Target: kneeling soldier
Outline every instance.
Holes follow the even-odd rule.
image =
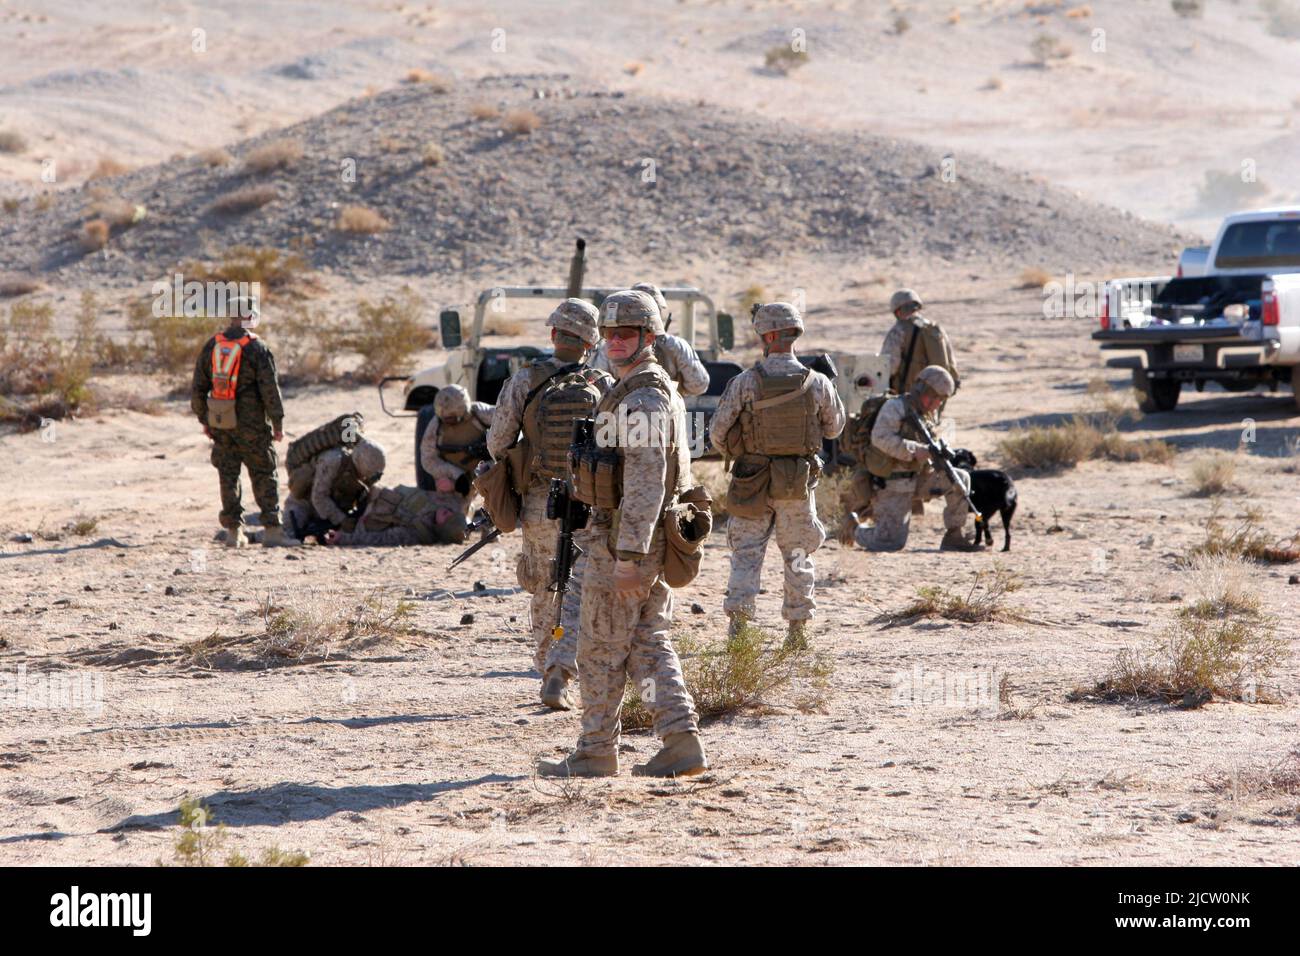
[[[874,528],[857,528],[855,539],[860,546],[870,551],[898,551],[905,546],[909,535],[912,498],[914,494],[925,500],[941,496],[946,500],[943,518],[946,531],[941,543],[941,550],[978,551],[982,547],[965,539],[963,529],[970,509],[966,499],[969,487],[969,474],[958,468],[954,471],[965,487],[958,487],[943,472],[926,467],[930,455],[921,432],[908,418],[914,414],[933,434],[936,428],[935,416],[944,401],[952,395],[955,387],[951,375],[942,367],[930,366],[921,371],[912,387],[905,395],[888,400],[881,409],[871,433],[872,445],[867,464],[869,471],[884,483],[873,501]]]
[[[583,594],[577,661],[581,684],[582,732],[575,750],[562,760],[540,762],[537,772],[546,776],[609,776],[617,774],[621,705],[629,676],[653,715],[655,732],[663,739],[663,749],[646,764],[633,768],[636,775],[676,776],[700,773],[709,767],[699,738],[697,714],[669,635],[673,606],[672,593],[662,575],[666,553],[665,512],[690,484],[690,460],[683,402],[653,355],[653,341],[664,329],[654,299],[641,291],[620,291],[602,303],[601,332],[619,381],[598,404],[594,446],[575,463],[572,479],[575,496],[593,506],[589,527],[580,535],[590,563]]]
[[[437,492],[457,494],[462,514],[469,514],[471,483],[478,463],[489,460],[486,443],[487,432],[492,422],[494,407],[482,402],[471,402],[467,390],[459,385],[449,385],[439,390],[434,400],[435,417],[424,432],[418,452],[421,466],[434,481]]]
[[[735,461],[728,499],[728,543],[732,550],[730,575],[724,607],[730,618],[732,635],[752,616],[768,541],[774,534],[784,562],[783,618],[788,622],[787,646],[806,647],[808,622],[815,613],[813,552],[822,545],[827,534],[817,515],[814,490],[822,467],[817,454],[824,438],[835,438],[845,426],[845,410],[832,382],[825,375],[802,365],[794,355],[795,340],[803,333],[803,320],[793,305],[775,302],[755,309],[752,324],[763,343],[764,359],[729,381],[710,425],[714,448]]]

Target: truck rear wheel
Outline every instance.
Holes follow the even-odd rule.
[[[1181,391],[1181,381],[1174,379],[1152,379],[1144,370],[1134,370],[1133,376],[1134,386],[1139,394],[1139,407],[1145,413],[1172,411],[1176,407]]]
[[[1297,409],[1300,409],[1300,365],[1296,365],[1291,368],[1291,385],[1293,393],[1293,401]]]
[[[420,448],[424,434],[434,417],[434,406],[431,402],[421,408],[416,419],[415,438],[415,467],[417,487],[427,491],[435,490],[435,482],[432,476],[427,473],[420,462]]]

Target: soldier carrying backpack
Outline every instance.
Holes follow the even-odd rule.
[[[576,676],[577,626],[585,558],[578,558],[560,609],[556,607],[556,594],[550,589],[558,532],[557,521],[546,518],[550,479],[567,476],[567,456],[576,420],[590,417],[614,380],[606,373],[585,366],[587,353],[598,341],[596,308],[581,299],[571,298],[560,303],[547,320],[556,355],[535,361],[519,370],[501,390],[486,443],[498,469],[508,467],[514,495],[518,495],[523,547],[517,570],[518,584],[533,595],[530,607],[536,666],[543,677],[541,696],[544,704],[555,709],[571,709],[574,702],[568,686]],[[558,617],[565,637],[557,643],[550,639]],[[497,506],[489,497],[490,512]]]
[[[337,417],[290,444],[286,458],[290,493],[285,503],[286,518],[294,536],[301,536],[309,526],[318,526],[322,521],[331,528],[352,531],[365,505],[368,494],[381,478],[386,464],[384,448],[361,435],[364,420],[359,412]]]

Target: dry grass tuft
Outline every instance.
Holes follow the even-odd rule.
[[[630,76],[635,76],[640,74],[644,69],[644,64],[638,61],[630,61],[624,65],[623,72]]]
[[[703,640],[691,634],[676,635],[673,640],[682,662],[684,678],[702,720],[714,720],[769,703],[777,691],[795,690],[800,693],[794,705],[803,712],[814,709],[824,702],[825,692],[833,667],[826,657],[811,651],[786,649],[775,635],[750,624],[741,628],[738,635],[723,642]],[[625,730],[647,729],[652,726],[652,713],[640,696],[641,689],[629,685],[623,704],[621,719]]]
[[[234,160],[228,151],[222,148],[214,148],[203,151],[197,155],[198,160],[204,165],[211,168],[216,168],[228,166]]]
[[[806,51],[796,51],[787,45],[778,45],[767,50],[765,54],[765,66],[769,69],[787,75],[796,69],[808,63],[810,58]]]
[[[1258,616],[1261,612],[1260,596],[1248,586],[1252,569],[1241,556],[1227,554],[1215,556],[1201,555],[1190,560],[1180,578],[1181,583],[1193,593],[1193,601],[1179,610],[1180,616],[1208,619],[1230,616],[1247,617]]]
[[[1116,461],[1142,461],[1160,464],[1169,463],[1177,452],[1174,446],[1158,439],[1128,440],[1116,432],[1117,422],[1108,411],[1076,415],[1063,424],[1014,430],[999,442],[998,452],[1010,467],[1048,471],[1056,471],[1075,467],[1082,461],[1103,458]]]
[[[446,93],[450,91],[452,85],[448,79],[440,75],[421,68],[413,68],[408,71],[404,78],[403,82],[409,84],[421,84],[426,85],[435,93]]]
[[[0,298],[10,298],[29,294],[40,290],[42,286],[38,280],[25,276],[14,276],[12,277],[0,278]]]
[[[336,225],[338,231],[354,235],[373,235],[386,231],[391,227],[391,223],[381,215],[368,207],[357,205],[349,205],[341,209]]]
[[[472,118],[480,121],[497,118],[501,115],[498,107],[494,105],[485,103],[476,103],[470,106],[470,113]]]
[[[304,154],[304,147],[302,141],[297,139],[286,139],[268,143],[251,150],[246,156],[243,163],[243,171],[253,174],[264,174],[287,168],[301,160]]]
[[[119,176],[129,172],[130,168],[124,164],[110,157],[100,157],[87,178],[88,181],[92,181]]]
[[[26,140],[17,132],[10,130],[0,130],[0,153],[13,154],[18,154],[24,152],[27,147]]]
[[[1264,512],[1253,505],[1232,523],[1225,520],[1220,511],[1220,503],[1216,500],[1206,521],[1204,541],[1190,549],[1178,562],[1185,568],[1201,557],[1231,557],[1263,563],[1289,563],[1300,559],[1300,531],[1288,538],[1276,539],[1263,529]]]
[[[264,299],[277,292],[287,291],[304,283],[309,273],[308,263],[302,256],[268,247],[235,246],[223,253],[218,261],[210,265],[190,261],[182,270],[186,278],[201,282],[260,282]]]
[[[55,333],[53,305],[28,301],[15,302],[9,309],[7,319],[0,323],[0,421],[15,422],[22,431],[40,427],[44,419],[62,419],[96,408],[96,396],[88,384],[94,362],[88,344],[79,339],[72,343]]]
[[[1055,61],[1062,61],[1072,56],[1073,50],[1063,41],[1051,34],[1045,32],[1040,34],[1030,43],[1030,51],[1033,61],[1040,66],[1046,67]]]
[[[1023,585],[1013,571],[995,563],[992,571],[977,571],[970,589],[964,594],[955,593],[937,585],[918,588],[916,599],[897,612],[888,612],[878,616],[872,621],[889,627],[910,625],[920,619],[936,617],[965,623],[1014,622],[1027,620],[1021,609],[1005,604],[1006,596],[1020,589]]]
[[[1053,280],[1053,276],[1048,272],[1040,268],[1027,268],[1022,271],[1020,278],[1021,284],[1018,288],[1025,289],[1041,289]]]
[[[128,228],[142,221],[145,215],[144,207],[112,195],[104,195],[95,199],[88,205],[86,213],[89,217],[100,219],[108,223],[111,228],[123,229]]]
[[[514,136],[527,136],[540,128],[542,120],[534,111],[523,109],[515,109],[508,112],[503,119],[502,128],[508,133]]]
[[[1213,497],[1222,495],[1236,489],[1235,481],[1238,461],[1235,455],[1221,451],[1212,451],[1210,455],[1195,463],[1191,470],[1190,480],[1192,489],[1189,494],[1194,497]]]
[[[1214,793],[1256,797],[1300,797],[1300,749],[1296,749],[1275,764],[1263,766],[1251,766],[1210,776],[1205,781]]]
[[[420,322],[424,304],[422,299],[407,287],[396,296],[385,296],[377,305],[363,299],[357,306],[358,325],[345,333],[344,341],[348,349],[361,355],[362,362],[352,375],[360,381],[374,383],[389,375],[402,374],[410,370],[416,355],[430,344],[432,333]]]
[[[438,143],[430,143],[425,145],[422,151],[421,157],[423,165],[428,166],[439,166],[443,164],[445,160],[445,154],[443,149]]]
[[[111,231],[110,224],[102,219],[94,219],[84,224],[78,238],[79,243],[84,252],[91,252],[101,250],[107,245]]]
[[[253,211],[266,205],[278,198],[277,190],[272,185],[249,185],[229,192],[215,200],[210,208],[212,212],[224,215],[235,215]]]

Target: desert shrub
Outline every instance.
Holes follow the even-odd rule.
[[[1257,179],[1245,180],[1240,172],[1226,172],[1215,170],[1206,170],[1202,183],[1198,187],[1198,200],[1202,209],[1209,211],[1225,211],[1251,205],[1267,194],[1268,190],[1262,181]]]
[[[1206,781],[1212,791],[1221,794],[1242,794],[1250,796],[1283,797],[1300,796],[1300,748],[1276,762],[1262,767],[1249,766],[1228,772],[1211,775]]]
[[[332,381],[336,375],[336,361],[339,354],[346,350],[346,332],[339,324],[300,305],[277,310],[272,322],[264,333],[276,356],[278,370],[283,380],[304,383]]]
[[[373,383],[388,375],[401,374],[409,370],[416,355],[430,344],[431,333],[420,321],[424,303],[415,293],[406,287],[398,296],[385,296],[377,305],[363,299],[357,306],[357,324],[349,329],[344,337],[347,347],[361,356],[362,362],[353,375],[361,381]]]
[[[87,178],[89,182],[105,178],[112,178],[129,172],[129,167],[122,163],[110,157],[100,157]]]
[[[735,636],[722,641],[702,639],[691,634],[676,634],[673,640],[682,664],[684,680],[702,720],[713,720],[769,703],[776,692],[794,690],[799,696],[795,703],[800,710],[810,710],[821,705],[833,667],[827,658],[812,651],[787,648],[776,636],[751,624],[745,624]],[[640,696],[640,689],[629,685],[624,697],[621,721],[625,729],[648,729],[653,723],[650,710]]]
[[[1191,566],[1198,558],[1233,557],[1263,563],[1287,563],[1300,560],[1300,530],[1289,538],[1279,539],[1262,529],[1264,513],[1257,507],[1248,507],[1243,515],[1231,521],[1224,519],[1217,498],[1205,523],[1205,534],[1203,540],[1191,548],[1178,562],[1183,567]]]
[[[1003,89],[1005,84],[1001,77],[993,74],[986,82],[982,88],[987,91],[999,91]]]
[[[1181,18],[1199,18],[1204,16],[1204,0],[1171,0],[1170,5],[1174,13]]]
[[[894,34],[900,36],[907,32],[911,27],[910,22],[906,16],[900,15],[894,19],[892,26]]]
[[[1280,37],[1293,39],[1300,38],[1300,6],[1293,0],[1265,0],[1261,5],[1263,10],[1268,14],[1268,25],[1270,33]]]
[[[215,264],[209,265],[193,262],[186,265],[182,271],[187,279],[203,282],[260,282],[264,297],[293,288],[304,281],[308,272],[308,264],[303,257],[295,253],[287,253],[268,247],[236,246],[226,251]]]
[[[429,143],[424,146],[421,157],[423,165],[428,166],[438,166],[442,165],[445,159],[445,154],[443,149],[439,144],[433,143]]]
[[[1235,487],[1237,460],[1236,456],[1222,451],[1216,451],[1194,464],[1190,472],[1191,495],[1199,497],[1211,497],[1225,494]]]
[[[42,419],[61,419],[95,408],[95,396],[89,384],[92,367],[91,358],[57,336],[54,331],[53,308],[50,304],[25,301],[12,304],[5,321],[0,322],[0,421],[16,422],[21,429],[28,430],[38,427]]]
[[[222,148],[213,148],[204,151],[198,154],[198,158],[201,163],[211,168],[215,168],[228,166],[233,160],[229,152]]]
[[[534,111],[523,109],[515,109],[508,112],[503,119],[502,127],[508,133],[515,136],[526,136],[537,130],[541,125],[541,119]]]
[[[900,610],[879,615],[874,621],[891,627],[911,624],[920,619],[936,617],[967,623],[978,623],[994,621],[1021,621],[1025,619],[1023,611],[1005,603],[1006,596],[1023,587],[1019,579],[1011,570],[995,564],[992,571],[976,571],[972,584],[965,593],[951,591],[939,586],[925,586],[918,588],[916,598]]]
[[[1021,283],[1020,288],[1025,289],[1041,289],[1053,280],[1053,276],[1048,272],[1040,268],[1027,268],[1022,271],[1020,278]]]
[[[24,138],[19,133],[9,130],[0,130],[0,153],[15,154],[24,152],[27,148],[27,144]]]
[[[142,300],[134,303],[128,308],[128,329],[142,337],[140,357],[146,367],[157,369],[177,378],[188,380],[199,352],[210,337],[228,325],[225,319],[200,316],[170,315],[154,316],[150,300]]]
[[[476,120],[480,120],[494,119],[500,117],[500,109],[494,105],[483,103],[476,103],[470,106],[471,117]]]
[[[1175,450],[1169,443],[1154,439],[1140,440],[1125,439],[1103,419],[1099,422],[1082,413],[1059,425],[1014,430],[999,442],[998,449],[1001,456],[1012,467],[1050,471],[1074,468],[1080,461],[1102,458],[1119,461],[1145,461],[1155,463],[1166,463],[1174,458]]]
[[[21,203],[19,199],[15,197],[6,197],[0,201],[0,206],[6,214],[13,215],[17,214],[21,207]]]
[[[756,284],[750,284],[740,295],[738,301],[739,316],[742,323],[746,325],[752,307],[756,304],[763,304],[768,300],[768,294],[763,286]]]
[[[250,185],[233,190],[223,195],[213,202],[211,209],[214,213],[229,215],[240,214],[258,209],[279,197],[275,187],[268,185]]]
[[[768,49],[765,55],[765,64],[768,69],[787,75],[799,67],[804,65],[810,60],[807,51],[797,51],[786,45],[779,45]]]
[[[1062,41],[1050,33],[1041,33],[1030,43],[1030,50],[1033,61],[1042,66],[1049,65],[1052,61],[1068,59],[1072,54],[1072,50]]]
[[[448,93],[451,88],[451,83],[446,78],[423,69],[413,68],[407,72],[403,82],[410,84],[425,84],[435,93]]]
[[[0,278],[0,298],[18,297],[37,291],[41,288],[41,283],[33,278],[22,276]]]
[[[635,76],[640,74],[644,69],[644,64],[638,61],[628,61],[623,68],[623,72],[630,76]]]
[[[1238,555],[1198,556],[1190,561],[1180,579],[1182,585],[1191,591],[1191,600],[1178,611],[1180,616],[1210,619],[1233,615],[1242,617],[1258,615],[1261,611],[1261,598],[1250,586],[1251,566]]]
[[[299,867],[309,865],[309,855],[301,851],[283,851],[276,845],[264,848],[254,864],[238,850],[228,853],[223,864],[218,860],[228,836],[225,824],[217,822],[211,810],[194,797],[182,798],[178,811],[178,823],[180,831],[173,844],[173,856],[170,864],[158,859],[158,866],[175,865],[190,867],[204,867],[222,865],[233,867]]]
[[[302,159],[304,152],[303,141],[296,139],[285,139],[264,144],[250,151],[244,158],[243,167],[245,172],[255,174],[265,174],[278,170],[285,169]]]
[[[339,231],[350,234],[359,235],[371,235],[386,231],[391,225],[383,216],[368,207],[357,205],[349,205],[342,208],[336,226]]]
[[[81,248],[88,253],[101,250],[107,245],[111,231],[109,223],[102,219],[94,219],[84,224],[78,238]]]

